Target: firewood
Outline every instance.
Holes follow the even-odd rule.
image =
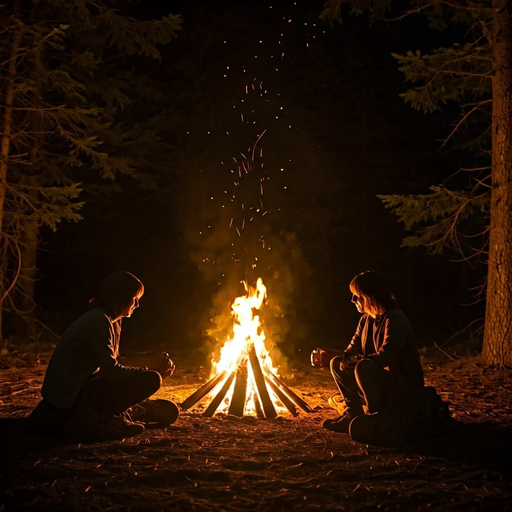
[[[266,418],[275,418],[277,415],[276,411],[268,392],[260,363],[253,343],[249,350],[249,358],[255,381],[262,407]]]
[[[310,413],[314,411],[306,402],[295,393],[278,377],[269,370],[265,368],[265,373],[288,397],[291,400],[299,407],[306,412]]]
[[[265,381],[271,388],[276,395],[283,404],[289,411],[293,416],[297,416],[297,410],[294,404],[274,382],[265,374]]]
[[[246,399],[247,383],[248,376],[247,359],[244,359],[239,366],[237,370],[234,388],[228,412],[230,414],[241,417],[244,413]]]
[[[253,394],[253,398],[256,412],[256,416],[259,418],[263,418],[265,417],[264,412],[261,405],[258,394],[256,392],[254,393]]]
[[[228,378],[226,380],[224,384],[221,389],[211,402],[208,407],[204,412],[203,415],[209,417],[213,416],[218,407],[226,395],[234,379],[236,372],[232,371]]]
[[[207,382],[200,388],[187,398],[184,402],[179,405],[184,410],[188,409],[197,403],[203,398],[211,391],[221,382],[222,382],[226,375],[225,369]]]

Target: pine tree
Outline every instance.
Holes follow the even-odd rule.
[[[326,19],[341,21],[343,3],[351,6],[351,14],[360,14],[367,10],[376,18],[384,16],[399,19],[419,13],[426,15],[431,28],[442,30],[449,25],[463,27],[465,41],[446,48],[438,48],[427,54],[409,51],[406,55],[394,55],[407,81],[415,85],[401,96],[414,108],[429,113],[450,102],[459,102],[463,112],[444,142],[455,139],[458,145],[467,149],[477,146],[472,168],[458,171],[441,185],[433,185],[429,194],[404,196],[398,195],[380,196],[386,206],[394,211],[407,230],[413,230],[413,234],[405,238],[403,246],[425,246],[433,252],[439,252],[450,245],[461,251],[465,259],[482,260],[487,266],[487,277],[485,285],[486,309],[482,356],[488,365],[512,366],[512,58],[512,4],[506,0],[417,0],[413,8],[392,17],[389,12],[403,4],[389,0],[329,0],[322,15]]]
[[[154,184],[154,172],[159,162],[150,155],[166,150],[150,120],[134,123],[131,112],[139,99],[150,102],[158,92],[153,82],[136,70],[139,59],[160,59],[159,47],[175,38],[181,24],[181,17],[170,14],[160,20],[144,19],[136,13],[135,6],[116,1],[54,0],[47,2],[28,2],[13,0],[0,7],[0,77],[1,117],[0,182],[0,350],[3,343],[1,313],[6,309],[28,312],[33,306],[33,285],[35,278],[35,258],[40,227],[45,226],[55,230],[62,221],[76,222],[81,219],[80,211],[84,203],[84,190],[111,192],[118,188],[114,182],[119,176],[131,176],[145,186]]]

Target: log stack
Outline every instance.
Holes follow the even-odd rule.
[[[234,386],[229,405],[228,413],[240,417],[244,415],[247,398],[248,377],[249,365],[256,385],[256,391],[253,396],[257,417],[272,418],[277,417],[277,412],[271,397],[270,390],[275,394],[283,405],[293,416],[297,416],[298,412],[297,407],[308,413],[314,412],[312,408],[271,371],[261,365],[253,343],[249,348],[246,355],[240,358],[236,369],[231,371],[222,371],[212,378],[179,405],[184,410],[188,410],[199,402],[216,388],[220,388],[204,412],[204,416],[211,417],[225,398],[234,381]]]

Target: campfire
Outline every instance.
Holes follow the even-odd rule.
[[[260,310],[266,298],[266,289],[260,277],[254,289],[244,281],[246,295],[236,298],[231,306],[231,312],[234,319],[232,335],[221,348],[219,361],[212,360],[211,379],[179,405],[185,410],[191,408],[207,396],[212,396],[211,400],[203,415],[209,417],[218,411],[241,417],[245,414],[264,418],[275,418],[279,413],[287,410],[294,416],[298,415],[297,407],[309,413],[313,409],[280,379],[273,365],[268,351],[265,345],[265,334],[256,311]]]

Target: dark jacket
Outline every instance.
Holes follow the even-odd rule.
[[[385,314],[374,319],[367,314],[362,315],[355,333],[346,351],[351,355],[357,355],[370,359],[380,366],[389,369],[392,375],[395,385],[401,388],[422,387],[425,383],[419,355],[413,336],[412,329],[406,315],[400,309],[392,309]]]
[[[107,379],[117,379],[141,369],[125,367],[118,363],[121,321],[113,322],[108,314],[102,308],[95,308],[88,311],[78,318],[64,333],[56,347],[48,366],[42,388],[42,395],[51,405],[66,409],[72,406],[86,380],[93,374],[98,374]]]

